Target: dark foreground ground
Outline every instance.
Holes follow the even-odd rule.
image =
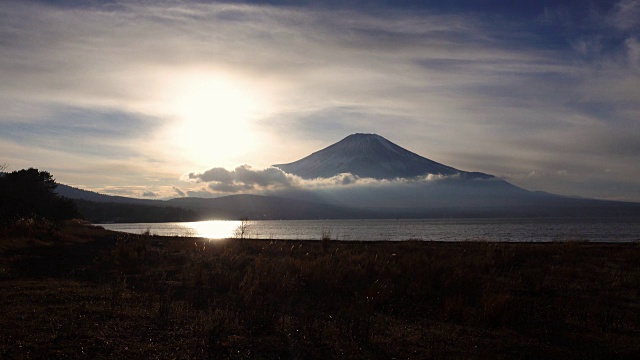
[[[139,358],[324,359],[328,358],[431,359],[640,359],[640,244],[551,243],[547,244],[394,242],[374,243],[366,242],[235,240],[212,242],[191,239],[125,235],[68,223],[64,228],[4,229],[0,233],[0,358]]]

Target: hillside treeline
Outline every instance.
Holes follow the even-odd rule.
[[[76,205],[83,218],[93,223],[104,223],[108,222],[125,223],[169,222],[186,221],[193,221],[200,220],[195,211],[185,209],[177,207],[166,207],[136,204],[114,203],[107,203],[76,199],[73,199]]]

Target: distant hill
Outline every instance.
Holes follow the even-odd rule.
[[[119,196],[107,195],[62,184],[58,184],[55,191],[58,195],[72,199],[77,199],[98,202],[100,202],[134,204],[143,204],[147,205],[164,206],[163,201],[159,200],[141,199]]]
[[[241,194],[209,199],[199,198],[178,198],[166,201],[168,204],[196,211],[202,217],[220,219],[238,219],[245,217],[252,219],[330,219],[371,217],[377,215],[373,211],[333,205],[323,204],[299,200],[275,197]]]
[[[88,220],[95,223],[116,222],[124,222],[128,223],[139,222],[161,222],[194,221],[202,219],[196,211],[175,206],[161,200],[139,199],[120,196],[111,196],[77,188],[59,183],[55,191],[59,195],[74,200],[78,209],[83,216]]]
[[[196,211],[179,207],[169,206],[156,206],[143,204],[119,202],[101,202],[78,199],[74,199],[79,212],[83,215],[85,219],[93,223],[142,223],[165,222],[196,221],[203,219]]]

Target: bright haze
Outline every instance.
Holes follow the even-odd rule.
[[[353,181],[348,175],[318,184],[311,179],[294,178],[269,165],[293,163],[354,133],[376,133],[414,153],[453,168],[493,175],[525,189],[602,199],[640,202],[640,0],[507,2],[501,1],[339,1],[319,2],[277,1],[232,3],[193,1],[2,1],[0,8],[0,162],[10,170],[33,167],[52,172],[58,182],[107,194],[152,198],[192,196],[213,197],[237,193],[273,193],[281,185],[339,187]]]

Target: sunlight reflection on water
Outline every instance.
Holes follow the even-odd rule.
[[[234,233],[241,223],[240,221],[234,221],[208,220],[210,221],[186,222],[158,223],[135,223],[113,224],[99,224],[107,229],[117,231],[138,234],[148,231],[153,235],[191,237],[197,237],[213,239],[222,239],[234,237]]]
[[[411,220],[268,220],[248,221],[245,237],[257,239],[284,239],[319,240],[324,233],[329,233],[332,240],[362,241],[371,240],[406,240],[410,239],[436,241],[498,241],[539,242],[576,240],[581,241],[616,242],[640,242],[640,219],[525,219],[497,219],[433,219]],[[166,236],[199,237],[213,239],[233,238],[242,221],[211,220],[196,222],[118,224],[99,224],[110,230],[139,234],[148,230],[151,234]]]
[[[178,224],[187,230],[191,230],[196,234],[192,236],[214,239],[220,239],[233,237],[235,231],[240,225],[241,221],[221,221],[209,220],[211,221],[190,222]]]

